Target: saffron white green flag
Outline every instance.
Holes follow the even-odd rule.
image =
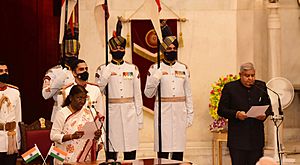
[[[67,155],[67,152],[63,151],[63,150],[55,146],[53,146],[53,143],[48,153],[48,155],[49,155],[57,159],[58,159],[58,160],[63,162],[65,159]]]
[[[95,19],[97,30],[98,31],[100,40],[103,47],[104,47],[106,42],[105,39],[105,15],[106,13],[108,17],[108,8],[107,4],[105,4],[104,0],[96,0],[96,3],[94,9],[94,13]]]
[[[163,42],[161,29],[160,24],[160,13],[161,9],[160,0],[144,0],[143,9],[143,11],[151,21],[153,25],[155,31],[159,40],[161,43]]]
[[[28,163],[35,159],[36,158],[41,155],[41,154],[37,146],[35,144],[35,146],[23,154],[21,155],[25,162]]]
[[[67,23],[68,23],[75,6],[77,4],[77,0],[67,0],[62,0],[61,16],[60,25],[60,31],[59,40],[59,44],[61,44],[63,40],[65,29],[65,20],[67,16]],[[67,6],[67,14],[66,11],[66,4]],[[67,3],[66,1],[67,1],[69,2]]]

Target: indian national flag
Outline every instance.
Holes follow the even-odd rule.
[[[25,162],[28,163],[35,159],[36,158],[41,155],[41,154],[37,146],[35,144],[35,146],[23,154],[21,155]]]
[[[64,151],[57,147],[52,145],[48,153],[48,155],[49,155],[63,162],[66,156],[67,156],[67,152]]]
[[[144,0],[143,9],[142,9],[143,11],[146,15],[151,21],[153,25],[155,31],[160,42],[163,42],[161,29],[160,24],[160,13],[161,9],[160,0]]]
[[[77,0],[61,0],[62,2],[61,14],[60,27],[59,44],[61,44],[63,40],[65,28],[65,19],[67,16],[67,23],[69,22],[71,15],[72,11],[73,13],[74,8],[77,3]],[[67,10],[66,8],[67,5]],[[66,2],[67,1],[69,2]]]

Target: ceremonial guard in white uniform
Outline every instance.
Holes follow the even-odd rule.
[[[4,62],[0,62],[0,160],[0,164],[11,165],[15,165],[18,153],[18,149],[20,149],[21,142],[21,138],[18,123],[21,122],[21,105],[20,94],[18,88],[12,85],[7,84],[8,80],[8,70],[7,66]]]
[[[52,123],[53,122],[55,117],[56,112],[58,111],[57,96],[59,92],[62,87],[74,82],[75,80],[71,71],[70,66],[74,61],[78,59],[79,50],[80,48],[80,44],[78,40],[79,33],[78,24],[74,23],[73,28],[73,33],[68,23],[67,28],[67,32],[65,36],[64,34],[64,40],[62,46],[61,44],[62,50],[62,55],[60,60],[60,64],[49,69],[46,73],[43,79],[42,97],[43,95],[44,99],[46,99],[53,98],[54,102],[51,118]]]
[[[64,86],[74,82],[74,78],[72,74],[71,70],[70,70],[66,68],[65,69],[60,65],[58,65],[48,70],[44,78],[43,83],[42,96],[43,94],[44,99],[48,99],[52,97],[53,98],[55,102],[54,103],[51,118],[52,123],[53,121],[56,113],[59,109],[57,101],[57,96],[59,93],[60,89]]]
[[[142,100],[139,71],[136,65],[123,61],[123,57],[125,53],[126,39],[120,36],[120,28],[121,22],[118,22],[117,27],[118,31],[109,41],[110,52],[112,55],[112,60],[107,66],[103,65],[99,66],[96,72],[96,81],[102,92],[108,84],[109,98],[108,97],[109,105],[109,140],[111,141],[109,149],[106,154],[107,158],[116,160],[117,156],[117,152],[124,152],[124,159],[127,160],[136,158],[136,151],[138,147],[138,130],[142,128],[143,122]]]
[[[168,158],[170,153],[172,153],[172,159],[181,160],[183,159],[183,151],[185,150],[186,138],[186,128],[192,125],[193,115],[193,109],[192,94],[190,84],[190,75],[187,66],[177,60],[177,53],[178,43],[175,36],[164,36],[164,41],[161,46],[161,50],[164,54],[164,59],[160,62],[160,66],[159,70],[156,63],[149,68],[145,89],[144,92],[147,97],[151,98],[156,95],[155,108],[155,116],[154,114],[155,122],[155,150],[158,154],[158,158]],[[161,118],[162,152],[159,152],[158,121],[158,101],[157,93],[159,83],[161,87]],[[167,25],[162,26],[163,35],[166,34],[165,30],[169,30]]]

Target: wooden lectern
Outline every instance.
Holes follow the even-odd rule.
[[[218,164],[216,165],[222,165],[222,142],[227,142],[227,132],[211,132],[213,133],[212,148],[212,159],[213,165],[215,165],[215,159],[216,157],[215,152],[217,148],[217,156]]]

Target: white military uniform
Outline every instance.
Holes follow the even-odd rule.
[[[54,120],[55,115],[58,110],[57,103],[57,96],[59,92],[62,87],[71,83],[75,82],[75,80],[71,70],[63,69],[64,68],[60,65],[58,65],[48,70],[44,77],[43,84],[42,94],[44,98],[44,99],[48,99],[52,97],[54,99],[55,103],[54,102],[51,118],[52,123]]]
[[[86,102],[84,106],[84,108],[88,109],[88,107],[93,109],[93,107],[94,107],[96,111],[102,113],[100,114],[104,114],[104,106],[103,97],[101,92],[98,86],[95,84],[87,82],[85,88],[88,92],[87,95],[88,97]],[[59,110],[63,107],[61,107],[64,101],[69,94],[71,89],[74,85],[78,85],[75,83],[70,83],[62,88],[57,97],[58,110],[59,108]]]
[[[160,64],[160,70],[157,69],[157,64],[155,64],[150,67],[144,92],[146,96],[150,98],[157,94],[157,89],[159,82],[161,85],[161,112],[162,148],[162,152],[183,152],[185,148],[186,138],[186,127],[191,126],[193,118],[193,109],[192,96],[190,84],[190,77],[189,72],[187,66],[177,61],[172,65],[168,65],[162,61]],[[158,106],[157,97],[156,95],[155,110],[155,151],[158,152],[159,150],[158,133]]]
[[[20,95],[19,91],[17,87],[11,85],[7,85],[6,87],[0,89],[0,124],[5,127],[5,123],[14,122],[16,122],[16,135],[17,149],[20,149],[21,139],[20,132],[18,124],[21,120],[22,116],[21,111],[21,104]],[[8,150],[8,131],[3,129],[1,130],[0,131],[0,152],[7,152]]]
[[[119,65],[111,63],[110,62],[107,66],[103,65],[99,66],[96,72],[96,82],[99,86],[102,92],[108,83],[109,95],[109,139],[111,142],[109,149],[110,152],[129,152],[138,149],[138,129],[142,127],[143,122],[142,99],[141,91],[140,86],[140,80],[138,68],[134,65],[130,63],[124,62]]]

